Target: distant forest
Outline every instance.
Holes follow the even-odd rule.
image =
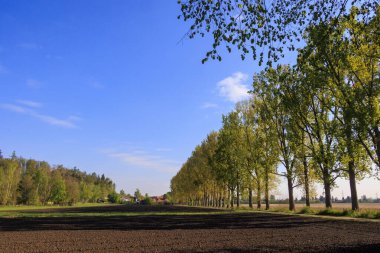
[[[21,157],[17,157],[14,151],[10,158],[4,158],[0,152],[0,205],[6,205],[23,204],[28,205],[67,204],[71,205],[80,202],[84,203],[89,202],[95,202],[99,200],[103,200],[110,194],[115,193],[115,185],[113,181],[103,175],[97,175],[96,173],[88,174],[76,168],[72,169],[67,168],[61,165],[53,166],[44,161],[39,161],[32,159],[25,159]]]

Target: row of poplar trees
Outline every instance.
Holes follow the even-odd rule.
[[[77,169],[70,169],[66,168],[61,165],[52,167],[47,162],[21,158],[16,156],[14,152],[10,158],[3,158],[0,152],[0,205],[7,205],[21,204],[30,205],[63,204],[74,204],[78,202],[95,202],[100,199],[104,200],[107,196],[115,191],[115,184],[108,178],[103,175],[97,175],[96,173],[88,174]]]
[[[366,176],[377,176],[380,168],[380,30],[380,8],[372,15],[365,15],[367,10],[353,7],[349,13],[318,25],[309,26],[304,35],[305,46],[298,50],[298,58],[296,66],[282,65],[254,74],[250,100],[238,103],[235,110],[223,117],[223,126],[219,131],[210,133],[196,148],[177,174],[172,178],[171,186],[174,197],[177,202],[201,205],[239,205],[242,194],[248,194],[250,207],[254,197],[257,201],[257,207],[261,208],[261,200],[265,199],[265,207],[269,208],[270,191],[274,188],[279,177],[285,177],[288,186],[289,210],[295,210],[294,196],[293,192],[296,187],[302,187],[307,206],[310,206],[310,191],[313,181],[323,184],[326,208],[332,208],[331,192],[337,178],[349,179],[353,211],[359,209],[356,183]]]

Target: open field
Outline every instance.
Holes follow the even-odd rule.
[[[45,213],[47,217],[30,217],[0,218],[0,252],[7,252],[183,252],[324,252],[378,252],[380,248],[380,222],[370,222],[335,220],[287,215],[252,212],[232,212],[212,209],[196,208],[176,206],[123,206],[119,205],[107,206],[103,206],[15,211],[38,214]],[[66,213],[65,217],[53,216],[57,212]],[[87,213],[99,215],[82,215]]]
[[[44,206],[39,206],[31,205],[33,206],[25,205],[15,205],[11,206],[5,205],[0,206],[0,212],[15,211],[35,210],[39,210],[41,209],[46,210],[51,209],[55,209],[70,208],[70,209],[74,208],[93,207],[104,206],[108,204],[100,203],[79,203],[72,206],[64,206],[54,205],[48,206],[50,205]]]
[[[92,205],[87,205],[71,207],[67,206],[63,207],[51,207],[43,208],[45,207],[32,206],[29,208],[9,207],[4,210],[0,209],[0,218],[56,218],[63,217],[61,218],[90,217],[110,217],[114,216],[118,217],[123,216],[164,216],[191,215],[214,214],[221,214],[229,211],[225,209],[196,208],[196,207],[191,208],[180,206],[164,206],[156,205],[152,206],[136,205],[97,204],[94,204]]]

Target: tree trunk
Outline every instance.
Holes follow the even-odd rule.
[[[356,178],[354,166],[354,162],[350,160],[349,165],[349,178],[351,194],[352,208],[352,210],[359,210],[359,205],[357,193],[356,184]]]
[[[238,209],[240,206],[240,186],[238,182],[237,187],[237,192],[236,190],[237,194],[237,201],[236,201]]]
[[[260,182],[258,182],[257,187],[257,208],[260,209],[261,209],[261,187]]]
[[[231,202],[230,200],[231,208],[235,207],[234,206],[234,191],[235,190],[231,189],[231,195],[230,193],[231,199],[230,198]]]
[[[9,178],[8,177],[8,181],[6,189],[6,193],[4,197],[4,203],[2,204],[7,204],[8,202],[9,196],[11,193],[10,189],[11,185]]]
[[[270,206],[269,199],[269,178],[268,169],[266,169],[265,172],[265,198],[266,210],[269,210]]]
[[[305,133],[306,132],[302,131],[302,142],[301,151],[303,167],[304,179],[304,186],[306,205],[308,207],[310,207],[310,189],[309,170],[308,165],[306,152],[305,149],[305,141],[306,143],[305,137]]]
[[[230,206],[229,207],[230,201],[230,197],[231,199],[230,195],[230,191],[228,188],[227,193],[227,198],[225,202],[226,202],[226,207],[229,208]]]
[[[310,193],[309,176],[309,171],[306,157],[304,154],[303,158],[303,162],[304,176],[304,188],[305,192],[306,206],[309,207],[310,207]]]
[[[349,157],[348,168],[349,179],[351,195],[352,210],[359,210],[359,206],[357,192],[356,186],[355,159],[353,143],[352,137],[353,139],[352,118],[349,110],[348,110],[344,112],[345,126],[345,131],[347,146],[347,152]]]
[[[375,152],[376,152],[378,165],[380,166],[380,130],[378,126],[375,126],[374,128],[375,138],[374,142]]]
[[[331,191],[331,184],[329,180],[329,174],[328,176],[327,172],[322,173],[324,174],[323,176],[325,195],[325,207],[328,208],[332,208]]]
[[[253,195],[252,197],[253,194],[252,189],[253,188],[249,187],[249,207],[252,208],[253,208]]]
[[[291,211],[295,211],[295,207],[293,191],[293,185],[292,178],[289,176],[287,176],[288,187],[289,199],[289,210]]]

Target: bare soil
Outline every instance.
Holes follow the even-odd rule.
[[[314,218],[309,217],[262,213],[234,213],[226,212],[221,214],[175,215],[156,215],[93,217],[80,217],[64,218],[60,217],[38,218],[0,218],[0,252],[7,252],[380,252],[380,222],[369,222]],[[128,212],[195,212],[216,211],[212,209],[192,208],[173,206],[104,206],[56,210],[46,209],[44,212]],[[34,210],[29,212],[42,212]]]

